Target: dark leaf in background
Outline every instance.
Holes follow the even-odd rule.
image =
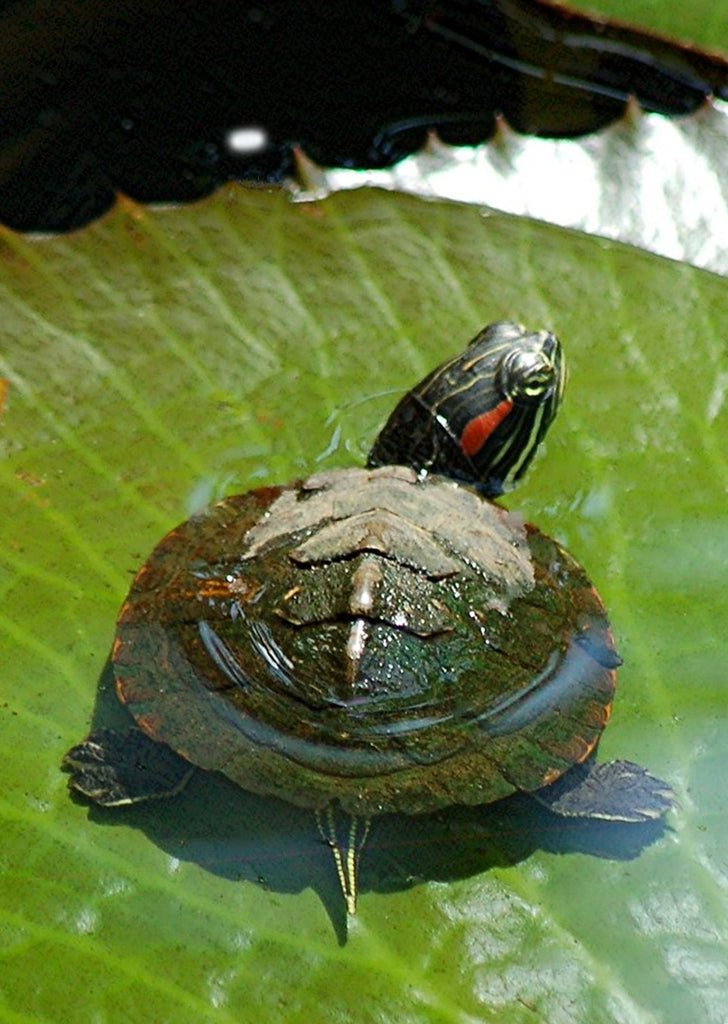
[[[0,13],[0,219],[17,230],[61,230],[83,225],[108,208],[119,191],[141,202],[195,200],[229,179],[278,182],[293,171],[291,144],[298,144],[320,165],[351,167],[386,167],[421,147],[432,128],[449,144],[478,144],[491,137],[497,113],[519,132],[568,137],[599,129],[621,115],[631,94],[645,110],[677,115],[696,111],[709,95],[726,95],[728,64],[722,59],[534,0],[368,0],[359,3],[324,0],[272,0],[256,3],[221,0],[139,0],[112,4],[104,0],[14,0]],[[252,152],[233,152],[227,142],[230,131],[243,127],[263,129],[267,144]]]

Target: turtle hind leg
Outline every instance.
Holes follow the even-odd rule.
[[[536,800],[554,813],[567,817],[633,823],[642,823],[661,819],[675,804],[674,793],[669,785],[632,762],[618,760],[602,764],[591,761],[575,766],[554,783],[531,794]]]
[[[184,786],[193,771],[192,767],[168,747],[152,740],[137,728],[121,732],[108,729],[101,729],[91,734],[83,741],[69,750],[63,758],[62,769],[70,773],[69,786],[73,791],[102,806],[120,806],[151,799],[172,796]]]

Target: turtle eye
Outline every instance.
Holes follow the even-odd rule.
[[[558,371],[552,356],[556,348],[548,343],[554,339],[552,335],[541,336],[547,332],[543,332],[532,340],[523,342],[509,352],[502,358],[498,371],[498,382],[501,393],[511,401],[525,403],[540,402],[548,398],[553,391],[558,379]]]

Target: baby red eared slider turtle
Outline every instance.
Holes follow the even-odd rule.
[[[582,568],[558,543],[490,500],[522,475],[557,412],[565,380],[560,342],[549,332],[530,333],[512,322],[485,327],[460,355],[442,365],[403,398],[376,440],[365,469],[330,470],[284,486],[267,487],[227,498],[181,524],[160,542],[139,572],[120,612],[112,656],[117,692],[141,729],[122,734],[101,729],[66,754],[71,787],[103,806],[129,803],[177,792],[193,766],[222,773],[245,789],[314,810],[324,839],[330,844],[349,913],[356,911],[358,857],[371,816],[387,812],[420,813],[455,804],[486,804],[523,790],[560,815],[638,822],[663,816],[671,805],[671,789],[643,769],[624,760],[598,765],[592,756],[610,714],[618,659],[602,602]],[[343,842],[336,835],[335,814],[344,812],[350,824]]]

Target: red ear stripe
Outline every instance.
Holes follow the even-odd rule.
[[[466,456],[471,456],[477,453],[508,414],[513,407],[513,401],[505,399],[494,408],[471,419],[464,428],[460,440],[460,447]]]

